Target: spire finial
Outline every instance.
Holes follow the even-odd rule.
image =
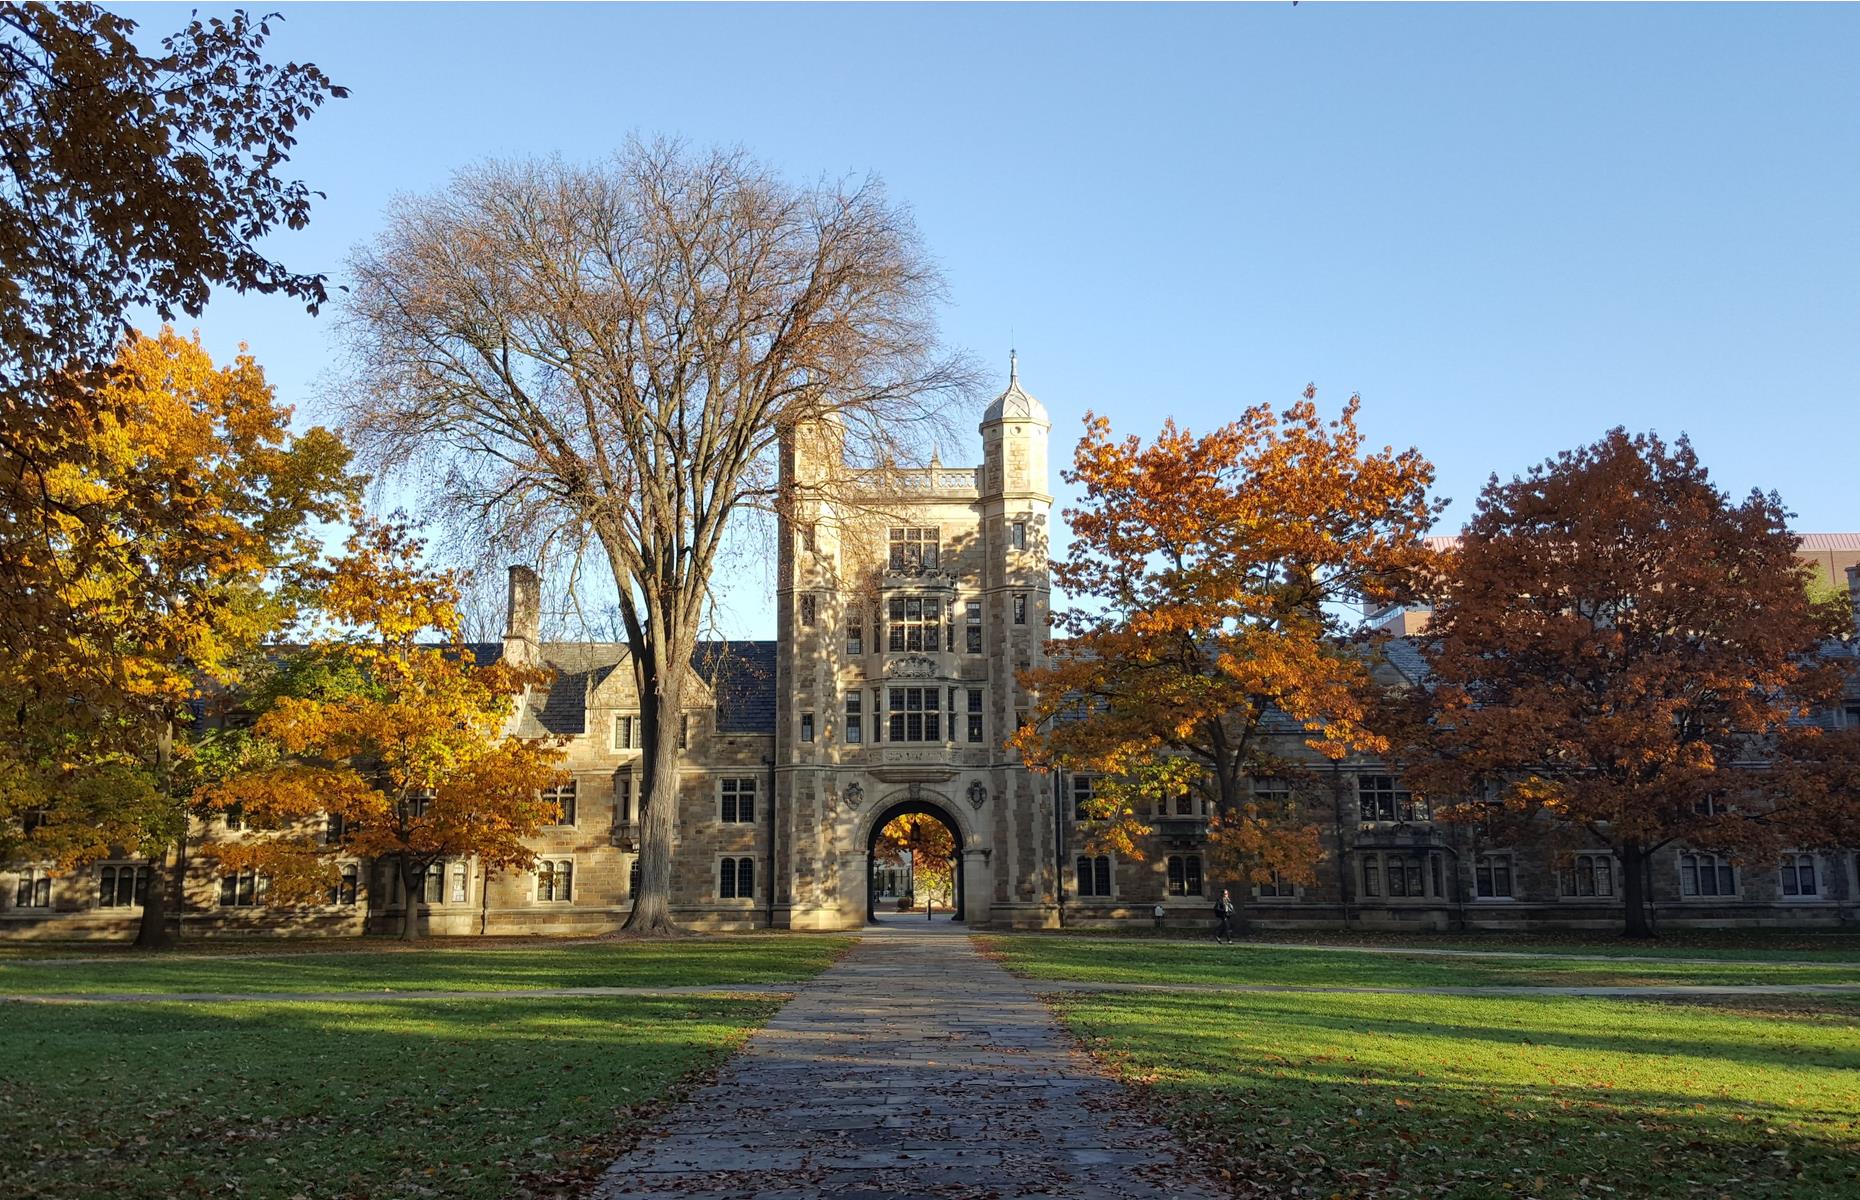
[[[1017,382],[1017,351],[1011,347],[1010,352],[1010,386],[1014,386]]]

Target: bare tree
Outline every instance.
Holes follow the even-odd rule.
[[[974,370],[940,346],[933,314],[943,286],[908,216],[875,181],[792,186],[740,151],[691,152],[676,144],[633,141],[610,160],[586,168],[557,161],[490,162],[461,173],[442,193],[397,201],[384,234],[353,257],[354,294],[345,314],[355,369],[344,404],[349,432],[376,467],[424,489],[435,510],[499,546],[597,551],[611,569],[641,702],[645,735],[639,890],[627,928],[636,932],[670,931],[670,851],[677,795],[676,725],[719,549],[733,515],[748,506],[779,510],[814,500],[781,490],[780,456],[799,443],[816,442],[809,490],[831,490],[859,470],[910,457],[938,429],[949,401],[974,391]]]

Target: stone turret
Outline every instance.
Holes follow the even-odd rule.
[[[985,496],[1037,497],[1050,505],[1051,497],[1047,493],[1047,444],[1051,423],[1044,406],[1021,386],[1018,380],[1017,355],[1010,353],[1010,379],[1006,390],[986,408],[979,430],[983,439],[984,461],[983,492]]]

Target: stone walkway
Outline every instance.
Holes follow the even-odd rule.
[[[1198,1183],[1174,1139],[1130,1110],[1121,1087],[1093,1071],[1027,986],[976,952],[960,927],[941,922],[923,927],[888,925],[869,932],[846,958],[808,984],[703,1088],[667,1115],[663,1126],[610,1168],[595,1194],[598,1200],[637,1200],[648,1197],[862,1198],[952,1197],[1199,1198],[1220,1194]]]

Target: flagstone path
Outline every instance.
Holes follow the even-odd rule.
[[[882,926],[867,934],[847,957],[806,985],[708,1084],[668,1114],[660,1128],[610,1168],[594,1195],[600,1200],[839,1197],[866,1200],[913,1197],[1203,1198],[1220,1194],[1200,1181],[1177,1142],[1131,1110],[1121,1087],[1093,1071],[1027,985],[976,952],[960,927],[941,922],[924,927]]]

